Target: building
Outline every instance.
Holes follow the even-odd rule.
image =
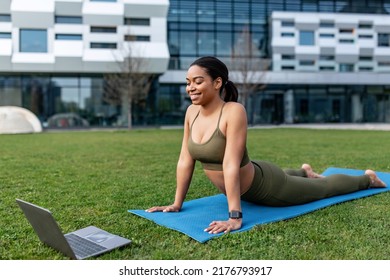
[[[250,104],[247,108],[251,124],[310,122],[386,122],[390,120],[389,88],[390,44],[390,0],[355,1],[347,0],[254,0],[232,1],[226,0],[204,1],[193,1],[171,0],[168,18],[168,39],[171,57],[170,68],[160,79],[161,88],[167,87],[166,92],[180,92],[184,95],[184,86],[179,86],[189,62],[202,55],[214,55],[229,63],[234,45],[240,38],[245,27],[250,30],[252,41],[258,51],[255,56],[272,60],[269,69],[265,71],[264,80],[266,87],[252,96]]]
[[[272,70],[273,74],[272,80],[279,84],[283,82],[292,86],[284,94],[286,119],[309,122],[390,122],[390,110],[388,81],[390,69],[390,24],[388,16],[367,14],[305,13],[304,18],[300,12],[273,12],[271,18],[273,35],[271,45],[273,66]],[[302,95],[299,86],[303,84],[307,85],[307,92],[310,96]],[[287,112],[295,112],[289,116]]]
[[[102,99],[104,88],[103,72],[116,71],[112,53],[119,55],[123,44],[140,44],[146,51],[145,57],[151,58],[151,70],[160,75],[156,80],[145,103],[133,108],[134,124],[144,125],[181,124],[189,102],[185,92],[185,75],[189,64],[198,57],[206,55],[216,56],[228,64],[231,70],[231,79],[239,84],[245,83],[238,78],[240,73],[235,60],[249,60],[262,67],[257,68],[257,78],[253,78],[252,84],[265,84],[249,94],[246,103],[250,124],[321,122],[390,122],[390,16],[390,0],[169,0],[35,0],[33,8],[26,4],[29,0],[3,0],[0,4],[0,105],[15,105],[31,109],[44,123],[53,115],[61,113],[76,113],[94,126],[107,126],[124,125],[120,106],[110,105]],[[236,53],[245,46],[249,46],[250,53]]]
[[[154,73],[158,75],[166,71],[169,60],[167,37],[167,15],[169,4],[168,0],[103,0],[1,0],[0,5],[0,106],[18,106],[26,108],[34,112],[45,126],[61,127],[80,126],[122,126],[126,121],[119,105],[107,103],[103,97],[104,87],[103,73],[123,71],[119,66],[129,55],[146,60],[142,71]],[[153,97],[156,90],[154,86],[149,96]],[[136,118],[143,118],[135,113]]]

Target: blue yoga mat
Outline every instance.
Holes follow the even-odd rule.
[[[184,203],[181,211],[172,213],[163,213],[161,212],[149,213],[144,210],[128,210],[129,212],[150,220],[158,224],[185,234],[199,242],[203,243],[211,239],[223,235],[221,234],[214,235],[203,231],[208,227],[209,223],[214,220],[226,220],[228,209],[226,195],[220,194],[189,201]],[[385,192],[390,190],[390,173],[377,172],[377,175],[389,186],[385,188],[374,188],[360,191],[344,195],[337,196],[301,205],[284,207],[273,207],[257,205],[242,201],[242,209],[244,216],[242,229],[231,232],[234,233],[246,231],[257,225],[264,224],[289,219],[329,206],[347,201],[365,197]],[[363,170],[348,169],[331,167],[326,170],[323,175],[339,174],[358,175],[364,174]]]

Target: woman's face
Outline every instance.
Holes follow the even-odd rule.
[[[187,73],[186,82],[186,90],[193,104],[200,105],[205,105],[211,100],[216,97],[219,97],[219,91],[222,83],[222,79],[220,78],[213,80],[212,79],[203,68],[196,65],[190,67]]]

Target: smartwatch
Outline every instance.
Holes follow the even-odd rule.
[[[234,210],[232,211],[230,211],[229,214],[229,218],[232,219],[241,219],[242,217],[242,212]]]

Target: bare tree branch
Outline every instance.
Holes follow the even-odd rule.
[[[115,59],[118,66],[118,72],[114,73],[108,73],[104,75],[105,84],[103,97],[106,102],[115,105],[121,105],[126,111],[128,129],[132,129],[132,105],[145,100],[146,99],[156,74],[146,72],[147,66],[147,60],[140,53],[136,53],[134,46],[129,41],[121,47],[119,54],[114,52]],[[129,39],[133,37],[125,37]]]
[[[237,84],[238,89],[240,93],[241,101],[245,107],[248,107],[248,101],[252,96],[266,87],[266,80],[265,82],[266,72],[270,65],[269,60],[262,58],[262,54],[257,45],[253,41],[249,27],[245,27],[233,48],[231,58],[231,66],[233,70],[232,74]]]

